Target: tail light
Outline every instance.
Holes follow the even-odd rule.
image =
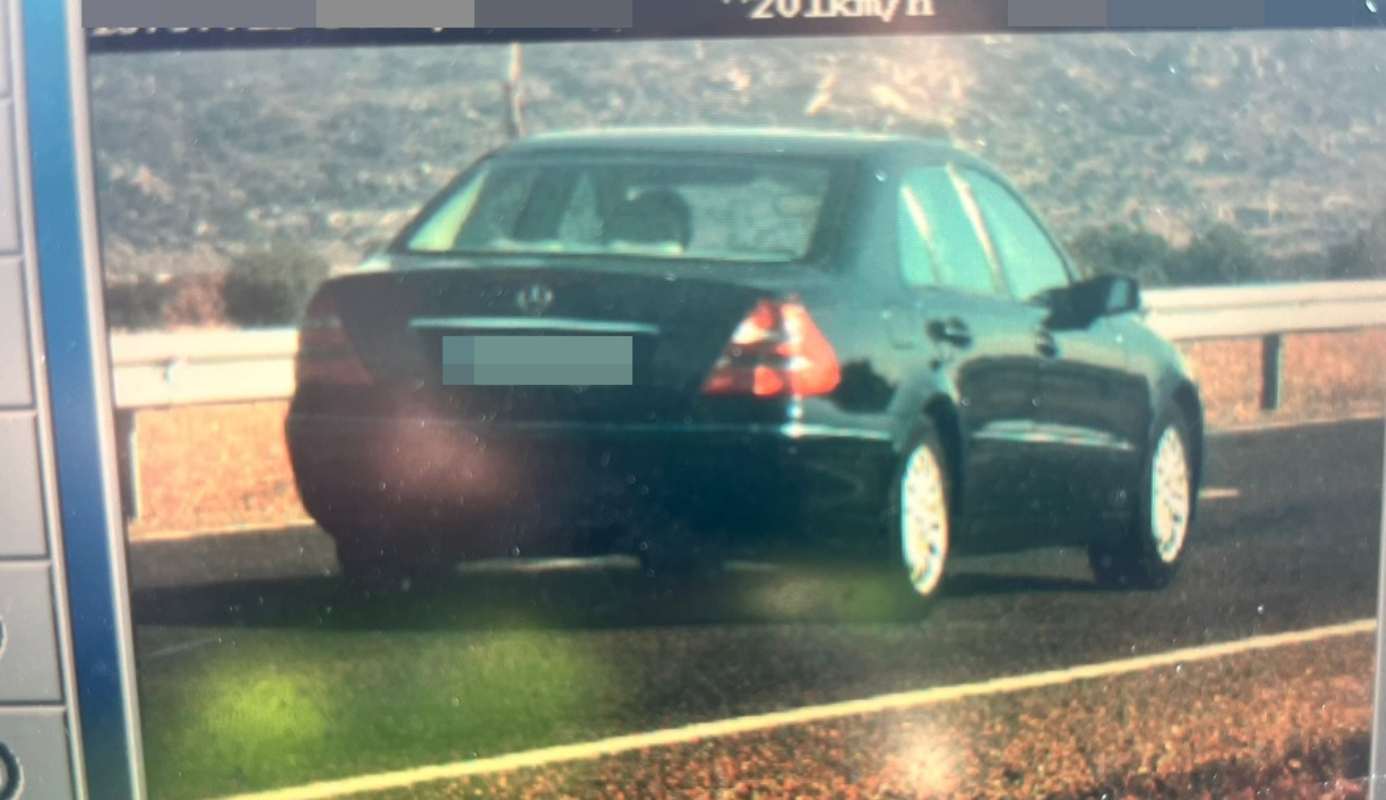
[[[739,325],[715,365],[703,388],[705,394],[740,394],[761,397],[822,395],[833,391],[841,380],[840,366],[835,351],[802,304],[794,301],[762,300]]]
[[[362,385],[370,383],[371,377],[357,355],[347,335],[330,294],[325,292],[317,295],[309,306],[299,332],[299,346],[296,364],[296,380],[299,385],[312,383],[342,385]]]

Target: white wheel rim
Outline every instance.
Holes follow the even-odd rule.
[[[900,523],[902,555],[909,579],[915,591],[921,595],[931,595],[941,582],[949,541],[947,502],[942,471],[933,451],[922,444],[912,452],[907,460],[900,487]]]
[[[1164,563],[1172,563],[1177,559],[1184,545],[1188,529],[1190,513],[1190,490],[1189,471],[1184,444],[1178,430],[1172,426],[1165,429],[1157,444],[1152,458],[1150,496],[1150,528],[1156,552]]]

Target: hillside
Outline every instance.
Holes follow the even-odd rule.
[[[1231,223],[1277,254],[1321,249],[1355,234],[1386,205],[1386,75],[1381,33],[1303,32],[960,37],[552,44],[525,46],[526,121],[531,131],[593,126],[663,124],[765,124],[907,132],[948,131],[957,142],[997,163],[1027,191],[1065,238],[1091,226],[1130,221],[1179,242],[1216,221]],[[227,254],[280,237],[308,243],[337,262],[349,262],[366,242],[386,235],[461,166],[503,140],[502,81],[509,51],[500,46],[371,49],[113,54],[94,57],[90,68],[102,222],[109,270],[117,273],[219,270]]]

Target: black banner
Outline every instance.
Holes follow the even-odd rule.
[[[84,13],[91,51],[204,48],[518,41],[576,39],[686,38],[1066,31],[1071,30],[1181,30],[1382,26],[1382,16],[1374,0],[1012,0],[588,0],[570,0],[556,5],[528,0],[421,0],[403,3],[367,3],[360,0],[276,0],[275,11],[258,17],[255,2],[241,4],[207,3],[206,25],[198,25],[198,0],[85,0]],[[163,18],[185,27],[147,27]],[[376,27],[355,27],[353,19]]]

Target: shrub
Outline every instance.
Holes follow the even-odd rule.
[[[1163,237],[1145,230],[1125,225],[1113,224],[1102,228],[1087,228],[1070,242],[1070,252],[1085,275],[1092,276],[1109,272],[1122,274],[1137,278],[1145,285],[1163,285],[1169,282],[1166,267],[1175,252]]]
[[[201,273],[179,277],[171,282],[170,292],[164,303],[161,316],[163,324],[170,327],[189,326],[216,326],[226,323],[224,295],[225,274],[221,273]]]
[[[1274,278],[1279,265],[1268,257],[1253,240],[1231,226],[1217,224],[1198,234],[1184,248],[1175,248],[1164,238],[1147,230],[1119,224],[1084,230],[1070,242],[1070,252],[1087,275],[1111,272],[1129,275],[1150,286],[1172,285],[1177,286],[1215,285],[1245,283]],[[1317,275],[1303,275],[1308,279]]]
[[[1267,257],[1249,237],[1229,225],[1217,224],[1198,235],[1168,263],[1167,272],[1172,283],[1186,286],[1248,283],[1267,279],[1269,275]]]
[[[1329,251],[1327,269],[1328,276],[1335,279],[1357,279],[1386,277],[1386,212],[1382,212],[1373,221],[1370,226],[1354,239],[1334,247]]]
[[[108,282],[105,289],[107,323],[110,328],[132,330],[154,328],[163,324],[163,311],[170,293],[169,285],[149,275],[140,275],[132,280],[117,280]]]
[[[277,242],[267,249],[245,253],[232,259],[223,289],[226,318],[243,327],[260,327],[292,324],[298,319],[316,287],[328,274],[330,267],[327,261],[309,249],[295,244]]]

